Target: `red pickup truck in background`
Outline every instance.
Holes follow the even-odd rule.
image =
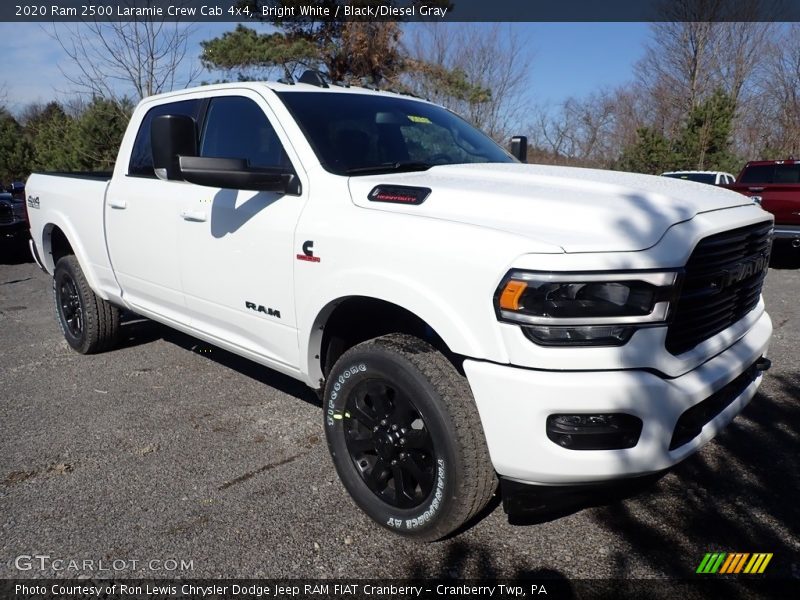
[[[783,240],[789,241],[794,248],[800,248],[800,161],[791,157],[787,160],[753,161],[747,163],[737,177],[735,182],[725,187],[751,197],[775,217],[774,237],[776,241]]]

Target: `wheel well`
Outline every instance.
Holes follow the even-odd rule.
[[[50,232],[50,251],[53,261],[53,268],[57,264],[60,259],[65,256],[75,254],[66,236],[58,226],[53,226]]]
[[[322,372],[325,378],[340,356],[350,348],[364,341],[391,333],[405,333],[423,339],[439,350],[461,371],[460,363],[434,329],[423,320],[406,309],[386,301],[365,297],[350,297],[339,303],[330,314],[324,324],[319,359]]]

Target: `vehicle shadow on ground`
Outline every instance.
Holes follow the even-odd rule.
[[[153,321],[125,312],[121,317],[121,341],[116,348],[123,349],[162,340],[198,354],[206,359],[233,370],[254,380],[313,405],[322,408],[322,402],[315,392],[301,382],[252,361],[211,345],[203,341]]]
[[[549,514],[541,520],[531,519],[521,524],[530,525],[585,509],[589,517],[608,531],[608,540],[621,540],[610,548],[611,554],[600,559],[611,563],[611,580],[570,581],[561,570],[522,568],[513,573],[498,572],[494,555],[482,544],[457,538],[450,540],[445,554],[438,560],[412,561],[408,568],[412,579],[534,579],[557,590],[562,598],[582,597],[585,591],[602,591],[612,598],[615,584],[621,592],[633,592],[639,585],[643,596],[657,592],[645,580],[631,579],[639,569],[682,580],[687,597],[709,597],[703,591],[710,583],[714,597],[744,598],[769,597],[775,590],[764,586],[790,584],[789,579],[800,577],[796,540],[800,539],[800,473],[796,467],[796,458],[800,452],[800,435],[794,425],[800,421],[800,402],[790,400],[800,396],[800,372],[791,376],[773,375],[784,401],[759,392],[746,409],[715,441],[716,451],[698,453],[666,473],[637,488],[611,490],[579,504]],[[694,572],[707,552],[771,552],[775,554],[764,576],[729,576],[703,579]],[[590,583],[598,589],[587,590],[581,585]],[[654,597],[675,597],[657,593]]]
[[[26,239],[0,240],[0,264],[7,265],[15,265],[29,263],[33,263],[34,261],[29,248],[27,237]]]
[[[494,554],[488,549],[479,544],[470,543],[456,540],[449,545],[445,554],[441,561],[416,561],[408,566],[407,577],[412,580],[428,580],[432,579],[450,581],[455,584],[466,583],[470,580],[478,579],[491,581],[514,580],[546,580],[559,587],[559,598],[577,597],[569,593],[572,589],[569,580],[561,571],[552,569],[518,569],[512,574],[497,569]],[[484,582],[468,582],[472,584],[480,584]]]
[[[597,509],[593,515],[596,521],[631,546],[632,552],[615,556],[619,576],[625,576],[629,555],[646,561],[651,569],[672,576],[691,576],[706,552],[771,552],[775,554],[766,574],[771,577],[797,577],[797,541],[800,537],[800,509],[797,499],[800,494],[800,473],[796,467],[797,457],[800,453],[800,435],[794,425],[800,421],[800,404],[789,399],[798,397],[800,375],[790,376],[774,375],[773,379],[782,389],[785,400],[779,400],[766,393],[759,393],[745,410],[712,442],[718,447],[693,456],[677,466],[653,489],[628,500]],[[744,578],[736,581],[746,586],[748,580]]]

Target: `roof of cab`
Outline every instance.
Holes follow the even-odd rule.
[[[142,100],[149,101],[178,97],[201,91],[218,91],[232,89],[248,89],[257,90],[266,88],[276,92],[308,92],[364,94],[390,96],[401,98],[410,98],[424,102],[428,102],[426,100],[407,94],[356,86],[333,83],[326,87],[305,83],[287,83],[275,81],[245,81],[238,82],[206,85],[150,96]]]

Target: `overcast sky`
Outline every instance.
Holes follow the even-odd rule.
[[[583,96],[597,89],[622,83],[630,79],[632,66],[642,55],[644,42],[648,35],[648,25],[644,23],[520,23],[511,25],[521,39],[525,41],[532,54],[529,99],[536,106],[554,105],[570,96]],[[71,69],[70,64],[57,42],[48,34],[53,26],[31,23],[0,23],[0,83],[3,87],[0,97],[4,96],[10,109],[16,112],[29,103],[69,98],[70,87],[59,68]],[[232,23],[201,23],[196,26],[190,54],[195,58],[200,52],[199,41],[218,36],[236,26]],[[200,78],[209,81],[219,78],[219,74],[205,73]],[[62,24],[58,26],[76,28],[77,24]],[[256,29],[262,31],[267,29],[256,25]]]

